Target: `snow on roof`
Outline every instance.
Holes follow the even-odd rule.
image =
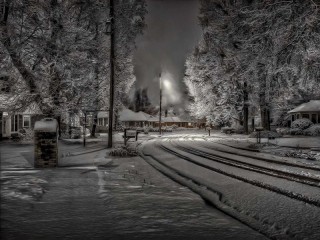
[[[288,112],[289,113],[306,112],[320,112],[320,100],[310,100],[309,102],[305,103],[302,104]]]
[[[149,122],[159,122],[159,117],[150,117],[152,118],[148,119]]]
[[[187,121],[189,120],[182,119],[179,117],[162,117],[161,120],[163,122],[170,122],[170,123],[174,122],[178,123],[179,122],[193,122],[191,121]],[[159,122],[159,117],[153,117],[148,120],[150,122]]]
[[[106,111],[102,111],[98,112],[98,113],[97,117],[100,118],[108,118],[109,117],[109,113]]]
[[[128,109],[124,109],[119,113],[120,117],[119,116],[120,121],[147,121],[150,117],[151,116],[147,114],[140,111],[141,112],[134,112]]]
[[[56,132],[57,128],[58,128],[58,124],[56,119],[49,118],[45,118],[35,122],[34,130],[37,131],[52,132]]]

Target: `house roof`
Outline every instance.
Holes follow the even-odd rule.
[[[161,122],[177,122],[175,123],[184,122],[193,122],[191,121],[187,121],[189,120],[182,119],[179,117],[162,117],[161,120]],[[148,120],[150,122],[159,122],[159,117],[153,117]]]
[[[302,104],[288,112],[289,113],[307,112],[320,112],[320,100],[309,100],[311,101]]]
[[[109,113],[106,111],[100,111],[99,113],[98,111],[97,117],[100,118],[108,118],[109,117]]]
[[[148,121],[148,120],[150,117],[151,116],[145,113],[140,111],[141,112],[134,112],[128,109],[124,109],[119,113],[120,117],[119,116],[120,121],[125,121],[125,122],[129,121],[133,121],[137,122],[142,121]]]

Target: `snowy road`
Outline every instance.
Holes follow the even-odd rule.
[[[283,158],[259,153],[236,149],[229,146],[212,141],[208,141],[200,136],[183,136],[172,136],[150,141],[144,145],[141,151],[144,158],[155,167],[177,181],[188,186],[194,191],[206,198],[217,207],[270,237],[278,239],[320,239],[320,164],[305,164],[293,159]]]

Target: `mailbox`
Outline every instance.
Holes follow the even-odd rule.
[[[128,140],[131,138],[135,138],[136,142],[138,140],[138,136],[139,132],[140,131],[134,130],[125,129],[124,132],[123,139],[124,137],[124,144],[126,145]]]
[[[261,131],[265,130],[264,129],[263,127],[256,127],[255,130],[257,133],[257,143],[261,143]]]
[[[58,124],[56,120],[52,118],[45,118],[36,122],[34,128],[35,153],[34,166],[40,168],[53,167],[57,167],[58,165]]]

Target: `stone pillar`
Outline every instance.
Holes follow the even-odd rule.
[[[42,120],[37,122],[36,122],[35,126],[34,139],[35,146],[34,147],[35,154],[34,165],[37,168],[58,167],[58,155],[59,157],[58,148],[58,122],[54,119],[50,119],[46,118]]]

